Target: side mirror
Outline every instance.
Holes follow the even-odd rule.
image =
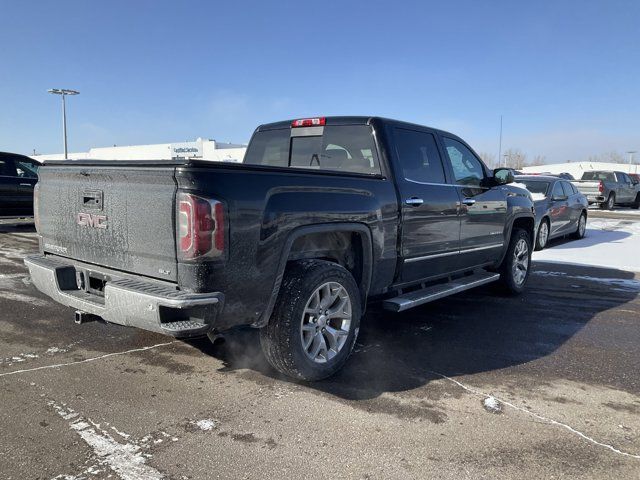
[[[507,168],[498,168],[493,170],[494,185],[503,185],[513,183],[515,179],[512,170]]]

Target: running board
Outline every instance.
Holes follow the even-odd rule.
[[[483,272],[468,276],[443,284],[439,284],[385,300],[383,303],[383,309],[399,312],[418,306],[473,288],[499,280],[500,274],[488,272]]]

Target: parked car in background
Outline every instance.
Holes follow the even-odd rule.
[[[577,239],[584,237],[586,229],[588,200],[576,187],[566,180],[553,176],[524,175],[515,177],[518,184],[524,184],[531,193],[534,201],[536,217],[536,227],[535,250],[541,250],[546,247],[549,240],[562,236],[571,235]]]
[[[575,180],[574,176],[571,174],[567,172],[563,172],[561,173],[554,176],[556,176],[562,179],[571,181]]]
[[[634,184],[635,185],[636,185],[640,184],[640,174],[634,173],[630,173],[628,174]]]
[[[468,145],[455,135],[418,125],[373,117],[320,117],[261,125],[254,133],[242,164],[188,159],[172,161],[50,161],[40,170],[37,198],[36,226],[40,239],[40,254],[26,257],[33,285],[57,301],[78,310],[79,322],[87,312],[110,322],[142,328],[177,337],[211,336],[237,326],[258,327],[266,359],[279,371],[297,379],[318,380],[338,371],[352,351],[367,298],[379,297],[387,310],[401,311],[499,279],[507,291],[515,294],[524,290],[529,273],[535,221],[532,197],[524,188],[510,185],[514,177],[505,169],[490,171]]]
[[[37,171],[40,165],[38,162],[28,157],[14,153],[0,152],[0,218],[6,219],[33,217],[33,191],[38,179]]]
[[[640,191],[639,184],[634,184],[630,176],[624,172],[616,171],[589,171],[583,173],[581,180],[573,181],[572,184],[576,186],[580,192],[586,195],[589,204],[597,204],[603,209],[612,210],[615,205],[627,205],[637,209],[640,208]]]

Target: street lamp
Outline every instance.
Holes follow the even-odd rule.
[[[68,155],[67,144],[67,136],[66,117],[66,113],[65,96],[70,95],[77,95],[81,92],[75,90],[65,89],[47,89],[48,93],[60,95],[62,98],[63,127],[64,154],[65,161]]]

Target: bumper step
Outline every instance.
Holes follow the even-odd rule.
[[[387,310],[398,312],[421,305],[473,288],[498,280],[500,275],[496,273],[482,271],[444,284],[439,284],[388,299],[383,302],[383,308]]]
[[[186,320],[164,323],[161,324],[161,328],[168,334],[174,336],[182,336],[205,335],[210,328],[210,325],[209,325],[195,321]]]

